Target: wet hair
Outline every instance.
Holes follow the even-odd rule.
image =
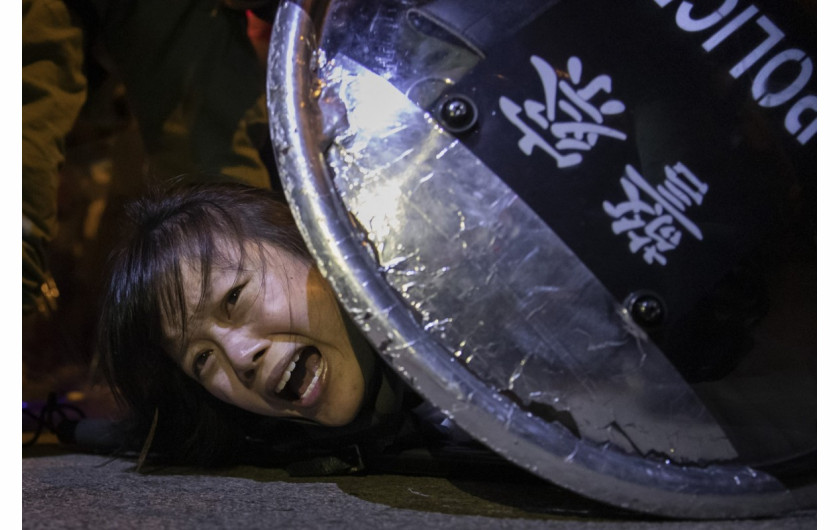
[[[104,374],[117,398],[129,410],[128,440],[143,440],[155,423],[152,454],[177,463],[210,465],[228,463],[248,434],[248,426],[259,422],[255,415],[211,397],[200,384],[185,374],[168,352],[163,322],[180,327],[182,338],[187,326],[187,312],[181,266],[184,257],[195,260],[202,279],[200,303],[205,298],[212,266],[223,258],[223,243],[234,243],[242,250],[247,243],[256,243],[259,247],[274,246],[304,260],[312,261],[287,205],[279,193],[226,182],[168,188],[156,191],[126,206],[128,222],[118,246],[111,255],[99,327],[99,353]]]

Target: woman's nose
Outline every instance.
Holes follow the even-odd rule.
[[[256,376],[257,368],[259,365],[259,359],[266,353],[266,347],[249,356],[251,357],[250,364],[237,370],[243,382],[249,384],[255,380]]]
[[[226,338],[224,346],[226,356],[240,379],[247,384],[254,380],[262,358],[265,354],[269,345],[267,341],[252,338],[240,333],[229,333]]]

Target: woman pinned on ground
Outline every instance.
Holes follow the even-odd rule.
[[[263,459],[268,454],[292,458],[334,451],[346,446],[385,446],[405,427],[403,411],[421,402],[381,361],[339,305],[329,285],[315,267],[285,202],[278,193],[234,184],[215,183],[176,188],[138,200],[128,207],[129,227],[112,256],[100,327],[100,353],[111,388],[130,410],[130,440],[150,441],[151,455],[162,461],[204,465]]]

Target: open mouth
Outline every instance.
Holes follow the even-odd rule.
[[[315,346],[307,346],[296,354],[288,366],[274,392],[282,399],[293,402],[305,400],[317,385],[321,377],[324,368],[320,351]]]

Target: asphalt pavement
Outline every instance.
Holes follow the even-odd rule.
[[[41,443],[23,450],[22,471],[22,528],[27,529],[148,529],[284,528],[293,529],[443,528],[484,530],[507,529],[713,530],[805,530],[817,527],[817,511],[806,511],[781,518],[726,521],[690,521],[668,520],[626,512],[585,499],[523,473],[498,472],[495,476],[468,474],[448,477],[381,473],[323,477],[296,477],[283,469],[241,466],[212,471],[177,467],[146,467],[139,473],[133,460],[77,452],[60,444]]]

